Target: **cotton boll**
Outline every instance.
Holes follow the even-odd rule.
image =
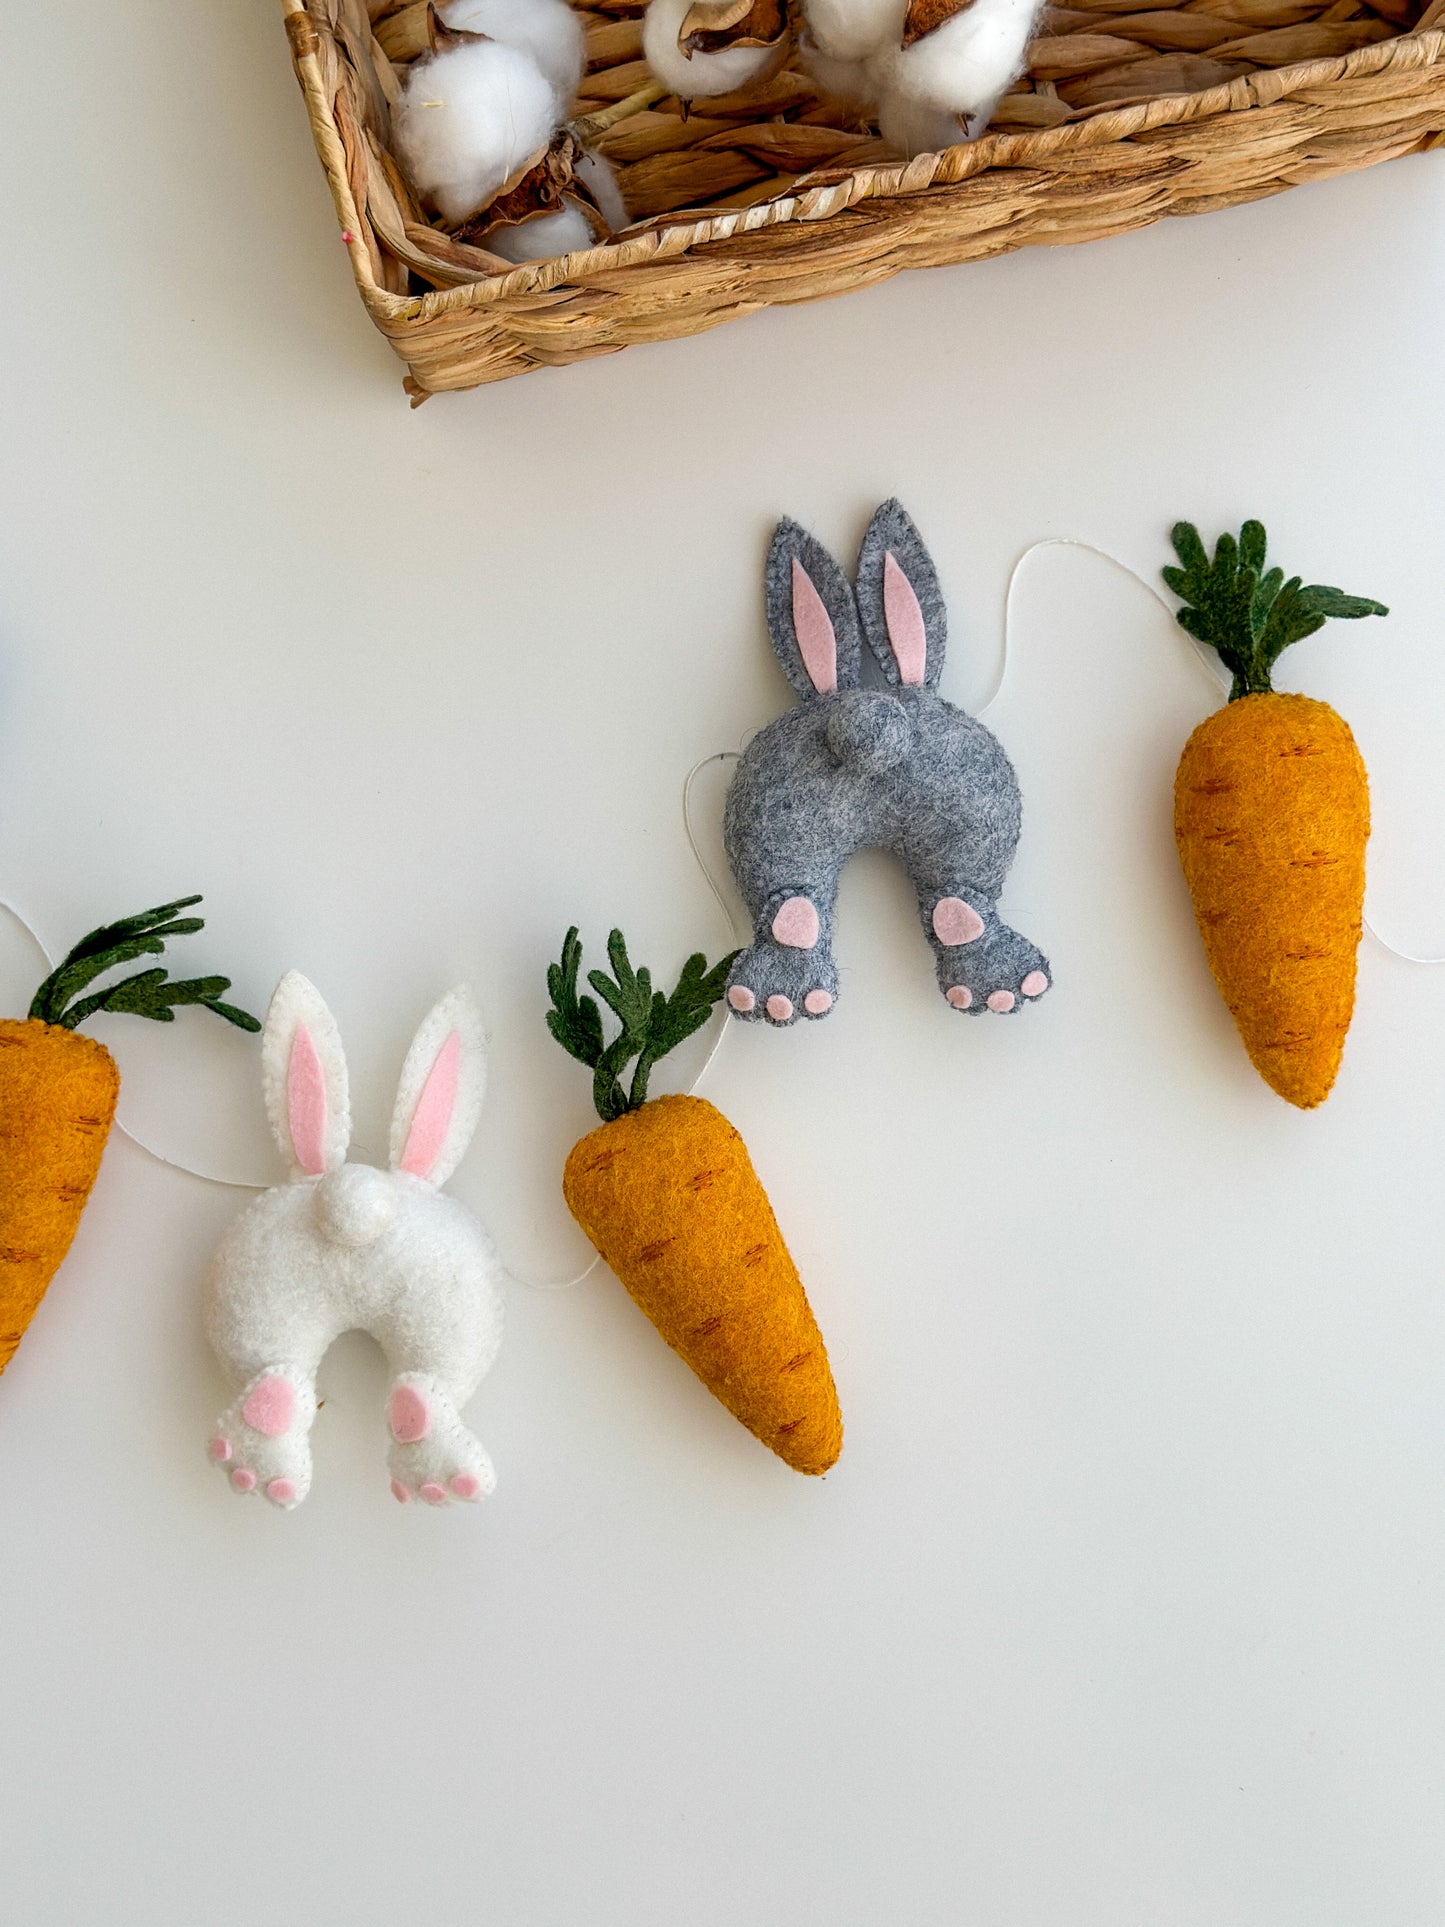
[[[552,86],[557,100],[556,119],[566,118],[574,104],[585,67],[585,45],[583,25],[567,0],[454,0],[440,10],[445,25],[455,30],[478,33],[530,56]]]
[[[397,156],[415,188],[435,205],[445,220],[458,224],[487,206],[506,182],[549,145],[558,120],[554,89],[529,56],[489,39],[468,43],[414,62],[392,115],[393,142]]]
[[[549,259],[600,244],[594,222],[581,203],[566,197],[562,209],[538,214],[520,223],[491,230],[481,245],[514,264]],[[628,224],[627,212],[610,163],[603,156],[584,149],[575,166],[575,178],[590,192],[604,221],[614,234]]]
[[[804,0],[804,12],[809,36],[822,56],[845,62],[861,62],[881,48],[901,46],[908,0]]]
[[[559,210],[536,215],[518,224],[496,228],[486,236],[483,244],[488,251],[516,264],[549,259],[597,245],[597,239],[584,211],[574,202],[568,202]]]
[[[629,224],[629,216],[617,180],[615,170],[606,157],[592,150],[584,150],[575,165],[575,177],[591,194],[602,217],[614,234]]]
[[[910,154],[932,151],[982,133],[1007,85],[1021,72],[1039,8],[1038,0],[975,0],[973,4],[911,45],[875,59],[881,103],[880,128],[885,138]]]
[[[644,19],[643,54],[655,78],[683,100],[718,96],[745,88],[765,72],[775,57],[775,48],[754,46],[726,48],[713,52],[684,53],[677,43],[683,23],[695,0],[650,0]]]

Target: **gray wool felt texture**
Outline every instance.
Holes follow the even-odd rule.
[[[918,531],[898,501],[888,501],[873,516],[859,553],[856,594],[838,564],[810,534],[788,519],[779,524],[768,555],[765,581],[769,632],[777,657],[800,702],[757,733],[740,759],[724,805],[724,842],[734,876],[754,923],[754,941],[735,960],[727,984],[733,1015],[780,1026],[828,1014],[839,993],[833,951],[835,898],[843,865],[861,847],[883,847],[900,857],[915,888],[921,926],[934,952],[938,983],[951,1006],[972,1015],[1017,1010],[1046,990],[1053,974],[1042,952],[1000,919],[996,904],[1017,847],[1021,817],[1020,789],[1011,762],[990,729],[936,694],[946,648],[946,615],[934,567]],[[837,687],[826,689],[826,627],[795,602],[798,563],[832,624]],[[888,686],[862,688],[864,635]],[[809,625],[814,670],[824,637],[823,690],[814,683],[798,631]]]

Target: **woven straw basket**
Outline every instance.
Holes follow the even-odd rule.
[[[1128,0],[1083,0],[1049,8],[1025,78],[1002,104],[986,137],[904,163],[789,64],[748,93],[700,103],[689,117],[653,83],[641,56],[641,0],[591,0],[582,5],[589,59],[576,129],[613,161],[634,225],[609,244],[518,269],[448,233],[419,206],[387,146],[388,110],[404,65],[428,44],[426,0],[283,0],[292,53],[363,303],[409,370],[405,385],[415,404],[429,396],[711,327],[766,305],[832,296],[912,268],[986,258],[1021,246],[1083,241],[1149,224],[1164,215],[1204,212],[1445,142],[1445,0],[1181,0],[1170,10],[1141,11]]]

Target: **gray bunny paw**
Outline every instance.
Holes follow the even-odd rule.
[[[951,1007],[975,1015],[986,1013],[1011,1014],[1044,995],[1053,981],[1047,958],[1025,938],[992,916],[982,917],[961,899],[947,898],[935,906],[931,919],[940,990]]]
[[[815,1020],[829,1013],[838,996],[836,971],[828,944],[822,940],[821,921],[811,900],[803,893],[784,894],[761,920],[758,939],[736,958],[729,975],[726,999],[732,1014],[747,1021],[764,1021],[781,1028],[803,1018]]]

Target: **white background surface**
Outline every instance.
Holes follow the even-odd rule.
[[[745,1134],[828,1334],[849,1428],[844,1459],[823,1485],[788,1475],[704,1394],[603,1271],[567,1294],[513,1289],[503,1357],[470,1411],[501,1476],[480,1513],[396,1508],[383,1471],[380,1356],[356,1337],[327,1363],[313,1497],[292,1517],[231,1497],[201,1450],[224,1389],[199,1329],[198,1277],[238,1195],[173,1173],[115,1138],[73,1252],[0,1390],[0,1912],[18,1927],[250,1927],[257,1921],[565,1926],[1420,1927],[1445,1917],[1445,1312],[1441,1260],[1445,977],[1364,947],[1358,1011],[1337,1093],[1321,1114],[1291,1112],[1251,1072],[1207,975],[1171,845],[1168,786],[1183,737],[1214,700],[1176,629],[1138,586],[1089,557],[1048,552],[1021,585],[1008,689],[990,716],[1022,773],[1026,829],[1004,908],[1052,954],[1058,987],[1017,1022],[959,1021],[940,1002],[901,875],[865,858],[847,876],[840,930],[845,995],[826,1025],[732,1035],[705,1088]],[[492,1092],[479,1142],[454,1183],[526,1277],[565,1277],[586,1255],[557,1194],[562,1155],[588,1123],[587,1081],[542,1030],[543,969],[574,918],[597,948],[614,919],[660,970],[729,936],[687,849],[678,802],[684,772],[783,707],[760,616],[760,555],[783,510],[849,555],[876,500],[900,493],[931,540],[953,611],[946,695],[977,702],[998,673],[1007,569],[1041,535],[1093,539],[1153,577],[1176,515],[1214,529],[1261,514],[1284,563],[1391,603],[1390,622],[1340,626],[1291,653],[1281,679],[1338,703],[1374,776],[1371,912],[1407,948],[1445,950],[1439,319],[1445,284],[1445,158],[1422,158],[1206,220],[925,277],[407,411],[396,364],[357,304],[270,5],[5,4],[3,476],[0,529],[0,883],[58,948],[100,918],[202,888],[212,922],[187,963],[230,970],[253,1009],[293,963],[324,987],[350,1043],[361,1140],[378,1144],[406,1038],[438,990],[471,976],[495,1033]],[[164,1034],[113,1023],[128,1116],[177,1154],[238,1175],[271,1176],[251,1044],[196,1016]],[[11,928],[0,934],[0,1009],[22,1011],[39,962]]]

